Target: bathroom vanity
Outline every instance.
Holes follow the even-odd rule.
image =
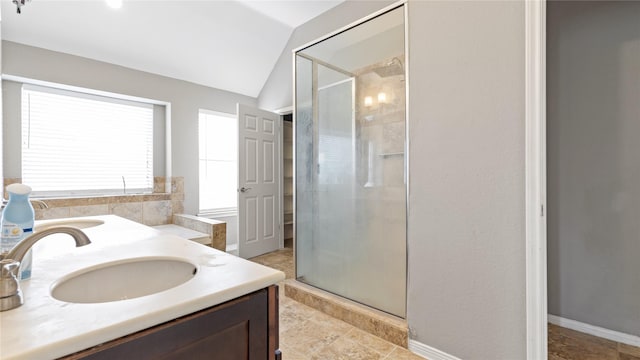
[[[91,245],[75,248],[71,239],[64,234],[48,236],[34,246],[33,277],[21,283],[24,299],[22,307],[0,313],[0,358],[5,359],[152,359],[160,357],[170,359],[275,359],[278,346],[278,293],[276,283],[285,277],[281,272],[172,235],[164,234],[151,228],[113,215],[77,219],[94,225],[83,229],[92,241]],[[39,221],[35,227],[47,224]]]
[[[196,359],[200,358],[215,359],[279,359],[276,355],[278,340],[278,309],[277,286],[273,286],[239,298],[171,321],[94,347],[62,358],[66,360],[79,359],[109,360],[114,359]]]

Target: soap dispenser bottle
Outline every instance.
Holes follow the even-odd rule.
[[[33,231],[35,215],[34,210],[29,200],[29,195],[32,189],[28,186],[23,184],[12,184],[5,187],[9,195],[9,200],[2,214],[2,217],[0,222],[1,230],[0,240],[1,246],[0,252],[4,253],[9,251],[19,242],[23,239],[31,235]],[[19,271],[21,281],[30,278],[31,274],[32,256],[30,249],[23,259]]]

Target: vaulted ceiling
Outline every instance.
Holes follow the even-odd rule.
[[[1,0],[2,22],[2,39],[89,58],[250,96],[257,97],[295,27],[330,9],[345,0],[290,0],[286,1],[252,0],[125,0],[120,9],[109,8],[104,0],[34,0],[27,2],[19,15],[10,0]]]

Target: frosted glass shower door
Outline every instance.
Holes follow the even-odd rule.
[[[354,226],[356,209],[354,200],[355,172],[355,132],[353,108],[353,99],[354,83],[352,79],[319,65],[317,67],[318,83],[324,83],[326,78],[339,79],[335,82],[316,89],[316,117],[314,122],[313,145],[314,156],[311,176],[312,200],[311,204],[313,225],[309,234],[312,246],[312,255],[309,262],[310,270],[306,275],[302,275],[301,279],[321,288],[343,295],[351,285],[351,271],[350,240],[356,237]]]
[[[302,282],[401,317],[405,317],[406,289],[406,192],[404,152],[405,142],[404,97],[382,108],[371,109],[360,105],[365,95],[362,90],[374,85],[379,87],[377,75],[370,70],[353,75],[303,57],[296,60],[298,75],[305,74],[311,78],[297,80],[296,139],[296,278]],[[399,87],[404,85],[403,76],[395,79],[384,79],[384,85],[389,93],[404,94]]]

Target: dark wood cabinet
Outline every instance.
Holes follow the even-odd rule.
[[[269,287],[227,302],[126,336],[62,358],[66,360],[85,359],[89,360],[116,359],[185,359],[196,360],[200,359],[249,360],[279,359],[278,342],[278,287],[274,285]]]

